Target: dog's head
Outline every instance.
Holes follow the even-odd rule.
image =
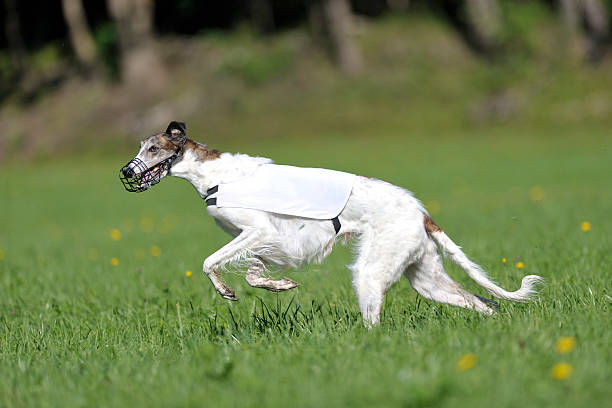
[[[186,123],[173,121],[168,126],[165,132],[153,135],[141,142],[141,148],[137,155],[120,170],[119,177],[127,191],[134,192],[141,192],[160,182],[169,172],[171,165],[181,156],[186,139]]]

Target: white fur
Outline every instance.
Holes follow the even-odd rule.
[[[515,292],[507,292],[490,281],[480,267],[469,260],[461,250],[442,232],[427,233],[424,226],[424,217],[427,213],[418,200],[408,191],[383,181],[359,176],[346,206],[339,217],[342,227],[340,233],[358,237],[355,262],[349,267],[353,275],[353,284],[365,325],[378,324],[385,292],[404,274],[417,292],[428,299],[473,309],[490,314],[495,312],[490,303],[462,289],[445,273],[437,245],[473,279],[490,293],[500,298],[515,301],[526,301],[534,294],[533,285],[541,279],[532,275],[524,278],[520,289]],[[206,209],[219,226],[235,238],[204,261],[203,268],[221,295],[236,301],[233,291],[224,284],[217,273],[225,265],[245,260],[250,264],[260,259],[265,263],[296,268],[305,263],[322,261],[331,251],[337,237],[331,222],[281,215],[255,210],[210,206]],[[257,166],[272,160],[247,155],[223,153],[219,159],[200,161],[190,150],[186,150],[181,161],[174,164],[170,171],[171,175],[187,179],[203,198],[208,189],[218,184],[237,180],[252,173]]]

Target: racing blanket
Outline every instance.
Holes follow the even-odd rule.
[[[352,174],[327,169],[313,168],[303,168],[284,165],[268,164],[263,164],[250,176],[235,182],[219,184],[207,198],[207,204],[211,198],[217,199],[214,205],[220,208],[244,208],[314,219],[331,219],[338,216],[345,206],[351,193],[356,176]]]

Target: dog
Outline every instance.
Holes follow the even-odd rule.
[[[221,228],[233,236],[233,240],[204,260],[203,271],[223,298],[236,301],[236,294],[222,279],[220,273],[227,265],[246,265],[246,281],[251,286],[277,292],[293,289],[299,285],[291,279],[272,280],[267,275],[267,265],[296,268],[308,262],[320,262],[329,255],[339,238],[355,237],[356,259],[349,268],[364,324],[369,327],[379,324],[384,296],[394,282],[405,276],[416,291],[427,299],[490,314],[496,313],[497,303],[464,290],[448,276],[443,267],[442,254],[450,258],[478,284],[495,297],[516,302],[528,302],[536,293],[534,286],[543,279],[536,275],[524,276],[520,289],[513,292],[506,291],[489,279],[481,267],[471,261],[432,219],[420,202],[409,191],[381,180],[343,173],[346,177],[338,182],[340,186],[349,185],[345,200],[335,200],[341,204],[340,213],[332,219],[318,219],[254,208],[226,207],[215,199],[220,187],[247,179],[262,168],[275,169],[270,159],[239,154],[221,153],[186,137],[186,123],[172,121],[164,132],[149,137],[142,142],[138,155],[120,170],[120,178],[128,192],[143,192],[168,175],[187,179],[207,203],[207,211]]]

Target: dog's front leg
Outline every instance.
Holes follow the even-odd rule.
[[[266,270],[264,264],[260,261],[255,261],[249,268],[245,276],[247,282],[251,287],[262,288],[274,292],[279,292],[292,289],[298,286],[298,283],[290,279],[286,278],[279,280],[273,280],[263,276]]]
[[[203,264],[203,271],[211,281],[216,290],[222,297],[233,301],[237,301],[234,290],[228,287],[219,276],[218,272],[219,268],[233,259],[240,256],[244,252],[248,250],[251,245],[259,239],[260,233],[255,230],[245,230],[233,240],[208,257]]]

